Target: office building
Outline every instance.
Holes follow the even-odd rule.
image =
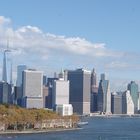
[[[111,110],[112,114],[122,114],[122,93],[117,93],[115,92],[111,94]]]
[[[23,71],[27,69],[27,66],[25,65],[18,65],[17,68],[17,80],[16,85],[17,87],[21,87],[23,80]]]
[[[97,80],[97,76],[94,68],[91,74],[91,105],[90,106],[91,112],[96,112],[97,110],[97,97],[98,89]]]
[[[47,76],[45,75],[43,75],[43,85],[46,86],[47,84]]]
[[[131,115],[134,114],[134,104],[129,90],[128,90],[124,92],[122,98],[122,113],[125,114]]]
[[[23,91],[23,71],[27,69],[27,66],[25,65],[18,65],[17,68],[17,78],[15,91],[16,95],[15,93],[15,98],[17,105],[22,106]]]
[[[24,70],[23,75],[23,103],[24,101],[23,106],[27,108],[43,108],[43,73],[42,71],[38,71],[31,69],[28,70]]]
[[[73,115],[73,108],[71,104],[61,104],[63,105],[60,104],[58,105],[56,105],[56,113],[57,113],[62,116],[69,116]]]
[[[94,68],[91,74],[91,93],[98,93],[98,87],[97,80],[97,76]]]
[[[47,100],[49,93],[48,87],[47,86],[43,86],[43,108],[47,108]]]
[[[138,84],[135,83],[135,81],[131,81],[128,85],[127,90],[129,90],[134,104],[134,110],[136,114],[138,110],[138,101],[139,97],[138,90]]]
[[[72,103],[73,109],[73,111],[78,114],[89,114],[90,112],[90,92],[91,76],[91,72],[83,69],[78,69],[76,70],[69,70],[65,71],[65,74],[63,74],[67,77],[64,78],[66,80],[67,78],[70,82],[70,94],[69,99],[71,105]],[[66,75],[67,73],[67,76]]]
[[[106,80],[105,78],[105,74],[101,74],[101,79],[99,83],[98,94],[98,111],[102,112],[100,113],[105,113],[106,114],[111,113],[111,98],[110,87],[109,80]]]
[[[46,108],[51,109],[53,108],[52,101],[53,100],[52,97],[53,92],[52,94],[53,90],[53,86],[54,80],[58,80],[58,78],[47,78],[47,82],[48,92],[48,96],[46,96]]]
[[[63,104],[69,104],[69,81],[64,81],[64,79],[60,79],[58,80],[54,80],[53,85],[52,93],[53,97],[52,100],[53,98],[52,102],[53,100],[52,104],[53,102],[53,107],[54,109],[56,105]]]
[[[12,90],[11,85],[6,82],[2,81],[0,83],[0,103],[11,104],[12,102],[12,96],[11,92]]]

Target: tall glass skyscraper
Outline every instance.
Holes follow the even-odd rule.
[[[16,93],[15,96],[16,103],[20,106],[22,106],[23,91],[23,71],[27,69],[27,66],[25,65],[18,65],[17,68],[17,78],[15,92]]]
[[[111,111],[111,98],[110,87],[109,80],[106,80],[105,78],[105,74],[101,74],[101,79],[99,84],[98,93],[98,111],[105,113],[110,113]]]
[[[6,51],[4,51],[3,62],[3,71],[2,80],[6,82],[7,82],[7,64],[6,55]]]
[[[139,97],[138,90],[138,84],[135,83],[135,81],[131,81],[128,85],[127,89],[129,90],[134,104],[134,112],[137,113],[138,109],[138,101]]]
[[[27,69],[27,66],[25,65],[18,65],[17,68],[17,84],[16,82],[17,87],[20,87],[21,86],[23,81],[22,82],[23,78],[23,71]]]
[[[97,80],[97,76],[94,68],[91,74],[91,102],[90,106],[91,112],[96,112],[97,110],[97,97],[98,89]]]

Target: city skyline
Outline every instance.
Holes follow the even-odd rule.
[[[67,2],[63,0],[59,2],[55,0],[51,1],[47,0],[37,1],[30,0],[30,2],[14,0],[11,2],[2,0],[0,7],[0,45],[1,51],[6,48],[7,40],[9,40],[9,47],[13,50],[8,57],[13,60],[13,76],[15,79],[17,65],[22,64],[44,71],[46,75],[51,75],[55,72],[59,72],[61,68],[65,69],[86,68],[90,70],[95,68],[99,77],[100,73],[106,73],[112,87],[117,90],[124,89],[130,81],[135,80],[139,85],[140,77],[138,76],[140,73],[140,61],[139,63],[140,55],[139,41],[140,25],[140,11],[139,7],[140,2],[137,0],[131,1],[133,0],[116,1],[110,0],[106,2],[99,0],[90,0],[86,1],[74,0]],[[2,77],[2,66],[3,56],[1,52],[0,59],[1,62],[0,67],[0,77]]]

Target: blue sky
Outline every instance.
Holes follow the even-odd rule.
[[[59,71],[61,67],[65,68],[74,69],[78,67],[84,67],[88,69],[96,68],[98,75],[102,72],[106,72],[114,87],[118,90],[130,80],[136,80],[138,83],[140,79],[139,74],[140,76],[140,39],[139,41],[140,33],[140,7],[139,9],[140,1],[138,0],[19,0],[0,0],[0,27],[1,47],[5,46],[7,35],[10,41],[10,47],[17,50],[12,54],[15,73],[16,76],[16,65],[23,63],[28,65],[31,67],[36,67],[42,70],[49,75],[55,71]]]

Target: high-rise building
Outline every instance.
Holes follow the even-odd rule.
[[[43,108],[47,108],[47,103],[48,93],[49,95],[48,87],[43,85]]]
[[[91,112],[96,112],[97,110],[97,97],[98,89],[97,80],[97,76],[94,68],[91,74],[91,105],[90,106]]]
[[[109,80],[106,80],[105,78],[105,74],[101,74],[101,79],[99,83],[98,94],[98,111],[105,113],[111,113],[111,98],[110,87]]]
[[[23,106],[27,108],[43,108],[43,73],[42,71],[38,71],[31,69],[27,70],[24,70],[23,75],[23,94],[24,104]]]
[[[18,65],[17,68],[17,79],[16,86],[19,87],[22,85],[23,81],[23,71],[27,69],[27,66],[25,65]]]
[[[112,114],[122,114],[122,93],[117,93],[115,92],[111,94],[111,110]]]
[[[134,104],[132,98],[130,94],[130,91],[128,90],[124,92],[122,98],[122,113],[125,114],[131,115],[134,114]]]
[[[98,91],[97,78],[97,77],[96,73],[94,68],[91,74],[91,92],[93,93],[97,93]]]
[[[12,88],[11,90],[11,85],[6,82],[2,81],[0,83],[0,103],[4,103],[8,104],[12,103],[12,99],[11,92]]]
[[[91,72],[83,69],[79,69],[75,70],[68,70],[64,72],[67,73],[67,76],[64,78],[66,81],[66,77],[68,77],[67,78],[70,82],[70,94],[69,98],[70,104],[72,104],[74,112],[78,113],[79,114],[89,114],[90,112],[90,92],[91,76]]]
[[[139,97],[138,90],[138,84],[135,83],[135,81],[131,81],[128,85],[127,90],[129,90],[134,104],[134,110],[136,114],[138,110],[138,101]]]
[[[53,86],[54,80],[58,80],[58,78],[47,78],[47,82],[48,92],[48,96],[46,96],[46,108],[51,109],[53,108],[52,102],[53,98],[52,100],[53,89]]]
[[[61,71],[58,75],[58,78],[64,79],[64,72],[62,68]]]
[[[56,105],[65,104],[69,104],[69,81],[64,81],[64,79],[60,79],[58,80],[54,80],[52,94],[53,96],[52,100],[53,98],[52,102],[53,100],[52,104],[53,102],[53,107],[54,109]]]
[[[2,80],[6,82],[7,82],[7,66],[6,53],[7,51],[5,49],[3,59],[3,71]]]
[[[47,84],[47,76],[45,75],[43,75],[43,85],[46,86]]]
[[[138,92],[139,97],[138,102],[138,114],[140,111],[140,92]]]
[[[27,69],[27,66],[25,65],[18,65],[17,68],[17,78],[15,92],[15,98],[17,105],[22,106],[23,91],[23,71]]]

